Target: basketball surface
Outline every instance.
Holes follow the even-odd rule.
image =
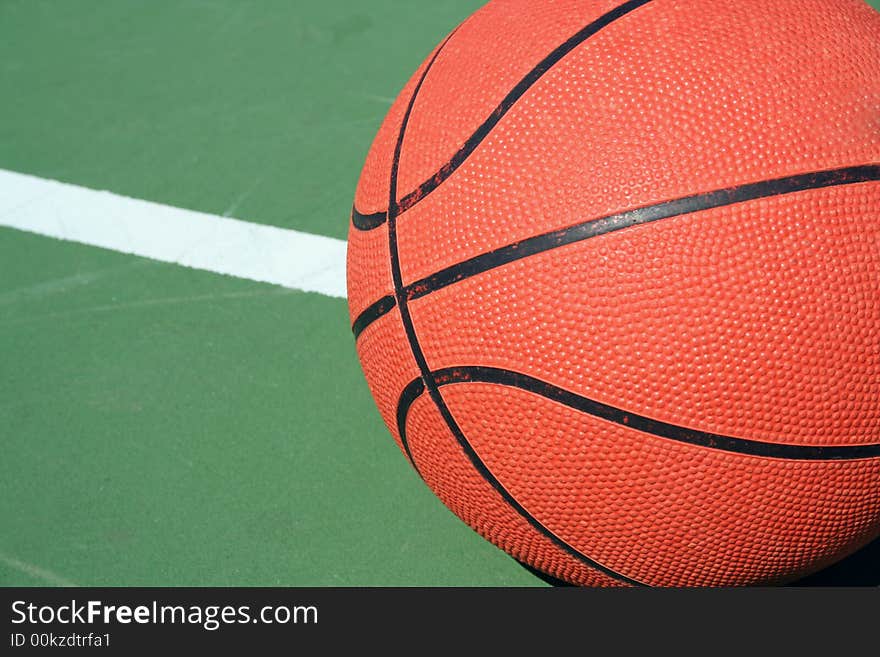
[[[880,533],[880,17],[860,0],[755,0],[733,4],[696,0],[567,1],[494,0],[469,18],[428,56],[393,104],[368,154],[355,196],[348,250],[348,299],[359,358],[380,412],[406,457],[444,504],[489,541],[541,572],[580,585],[716,586],[783,583],[816,571],[859,549]]]

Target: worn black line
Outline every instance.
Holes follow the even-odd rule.
[[[375,321],[392,310],[396,305],[396,300],[394,296],[388,295],[380,299],[372,304],[359,314],[352,326],[352,330],[356,340],[366,328]]]
[[[413,300],[468,278],[526,257],[626,228],[686,214],[774,196],[829,187],[876,181],[880,180],[880,165],[871,164],[797,175],[713,191],[642,207],[614,215],[590,220],[558,230],[528,238],[474,257],[441,270],[405,286],[404,290],[408,299]],[[384,297],[367,308],[352,326],[356,336],[371,323],[394,308],[393,297]]]
[[[369,214],[364,214],[360,212],[353,205],[351,212],[351,222],[355,229],[362,231],[368,231],[378,227],[385,223],[387,216],[386,211]]]
[[[533,393],[589,415],[645,433],[679,442],[723,451],[782,460],[813,461],[856,460],[880,457],[880,444],[864,444],[817,446],[767,442],[727,436],[693,429],[656,420],[620,409],[585,397],[525,374],[499,368],[476,366],[444,368],[431,374],[438,387],[452,384],[471,383],[490,383],[519,389]]]
[[[643,207],[613,215],[590,220],[571,226],[525,239],[471,258],[436,272],[406,286],[405,293],[409,300],[417,299],[445,287],[481,273],[530,256],[630,227],[701,211],[769,197],[822,188],[880,180],[880,164],[871,164],[802,174],[707,192]]]
[[[397,201],[397,181],[401,150],[409,119],[416,99],[423,83],[434,62],[449,38],[441,45],[425,69],[412,95],[403,118],[393,156],[389,189],[388,222],[389,249],[393,284],[402,323],[415,361],[421,373],[422,382],[446,424],[477,472],[498,492],[507,503],[533,527],[564,551],[583,563],[621,582],[636,586],[643,584],[618,573],[591,559],[557,536],[526,510],[491,472],[469,443],[445,403],[433,378],[416,335],[403,285],[396,230],[396,219],[401,209]]]

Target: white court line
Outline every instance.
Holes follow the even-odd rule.
[[[183,209],[0,169],[0,225],[55,238],[81,243],[179,265],[341,298],[346,296],[345,271],[346,242],[342,240]]]
[[[24,562],[9,555],[0,552],[0,563],[19,571],[53,586],[66,587],[76,587],[77,584],[53,572],[35,565]]]

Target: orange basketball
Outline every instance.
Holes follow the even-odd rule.
[[[370,150],[356,192],[348,250],[349,304],[359,357],[381,414],[405,455],[445,505],[488,540],[538,571],[581,585],[705,586],[781,583],[812,573],[855,551],[880,534],[880,16],[860,0],[629,0],[494,0],[465,21],[422,64],[390,110]]]

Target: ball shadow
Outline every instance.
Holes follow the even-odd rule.
[[[791,583],[787,586],[800,587],[875,587],[880,586],[880,537],[857,552],[819,572]],[[548,584],[555,587],[568,587],[572,585],[540,571],[515,559],[515,561],[536,577]]]
[[[872,587],[880,586],[880,537],[857,552],[819,572],[790,584],[790,586],[842,587]]]

